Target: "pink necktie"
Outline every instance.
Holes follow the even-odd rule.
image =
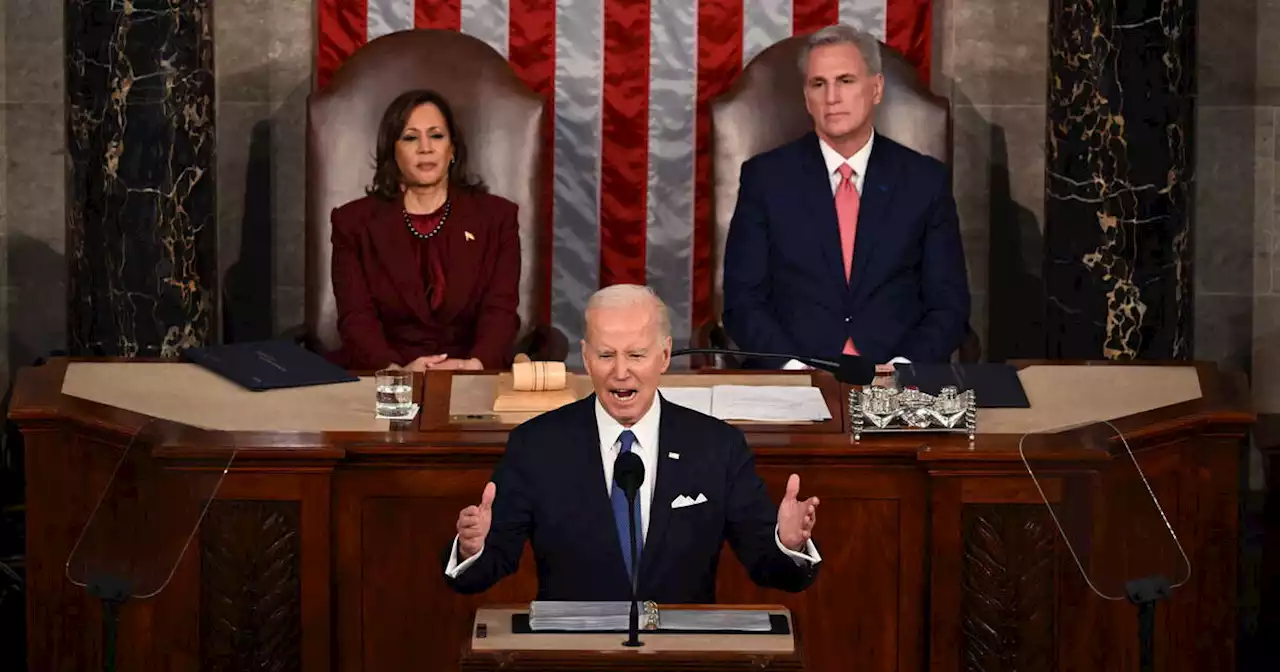
[[[846,163],[839,166],[838,171],[842,179],[836,190],[835,203],[840,234],[844,269],[847,282],[850,281],[859,208],[859,194],[852,178],[853,168]],[[843,350],[844,354],[856,355],[858,353],[851,340],[847,339]]]

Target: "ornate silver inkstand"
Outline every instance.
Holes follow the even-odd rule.
[[[872,384],[850,391],[849,404],[853,441],[860,441],[863,433],[902,433],[927,432],[966,433],[970,442],[975,440],[977,420],[976,396],[973,390],[959,392],[955,386],[943,386],[937,396],[924,393],[913,387],[881,386]]]

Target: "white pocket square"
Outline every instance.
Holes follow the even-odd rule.
[[[672,509],[682,508],[699,504],[704,503],[708,501],[704,494],[700,493],[695,500],[685,495],[681,495],[674,499],[671,504]]]

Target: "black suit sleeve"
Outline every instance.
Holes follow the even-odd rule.
[[[492,479],[496,487],[490,531],[486,538],[483,550],[476,562],[453,579],[445,577],[450,586],[459,593],[470,594],[484,592],[502,579],[516,571],[526,543],[532,533],[533,523],[533,495],[529,478],[528,460],[521,431],[513,431],[509,437],[504,456],[496,468]],[[451,538],[441,556],[446,569],[453,543]]]
[[[728,498],[726,512],[726,532],[729,543],[755,583],[761,586],[792,592],[804,591],[815,580],[818,567],[809,563],[797,563],[778,548],[776,537],[777,513],[778,504],[771,500],[763,482],[755,471],[754,458],[742,434],[734,430],[726,473]]]
[[[949,362],[953,352],[964,342],[969,318],[971,299],[956,206],[948,187],[946,174],[939,168],[934,181],[937,185],[924,233],[921,266],[921,294],[925,309],[924,317],[908,334],[895,354],[917,362]]]
[[[763,351],[779,353],[796,352],[796,347],[773,312],[770,303],[772,290],[769,227],[766,211],[758,196],[765,186],[764,181],[758,174],[758,162],[749,161],[741,168],[738,200],[732,216],[724,254],[723,285],[724,306],[722,319],[726,330],[737,346],[745,350]]]

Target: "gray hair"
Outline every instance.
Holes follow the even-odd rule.
[[[586,311],[603,308],[624,308],[648,303],[654,306],[658,316],[659,340],[665,340],[671,336],[671,321],[668,307],[652,288],[644,285],[624,284],[615,284],[601,289],[592,294],[587,303]]]
[[[800,52],[798,64],[802,74],[807,73],[807,64],[810,53],[817,47],[840,44],[851,44],[859,51],[868,67],[869,74],[873,75],[880,74],[882,70],[880,47],[880,43],[873,35],[847,24],[835,24],[823,28],[809,35]]]

